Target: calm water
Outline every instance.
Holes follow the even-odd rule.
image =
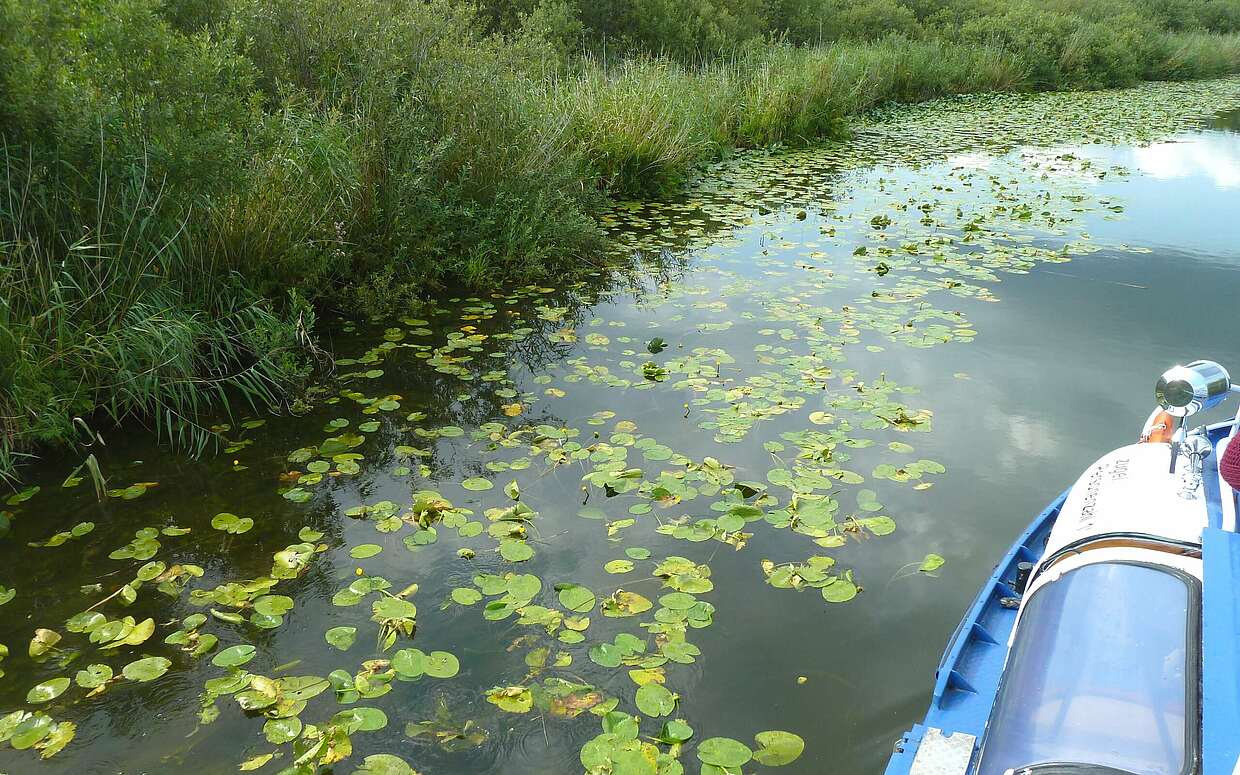
[[[158,560],[202,565],[204,589],[269,573],[273,554],[316,528],[330,549],[272,591],[296,600],[281,627],[207,620],[223,646],[251,642],[259,653],[244,669],[272,676],[356,672],[377,650],[369,600],[352,608],[331,603],[361,569],[391,580],[393,592],[417,582],[417,633],[394,646],[450,651],[460,659],[460,675],[395,684],[391,692],[361,704],[384,709],[385,729],[353,735],[354,755],[333,771],[350,773],[367,753],[397,753],[424,774],[581,772],[578,753],[600,731],[592,714],[504,713],[484,698],[492,687],[540,684],[549,675],[595,686],[631,714],[636,686],[623,669],[601,667],[587,658],[588,647],[652,618],[604,618],[595,607],[584,644],[564,644],[542,627],[482,617],[482,605],[444,603],[454,587],[468,587],[475,573],[530,573],[542,578],[541,606],[557,606],[552,585],[585,584],[600,597],[624,587],[653,599],[670,591],[650,576],[655,563],[672,554],[708,564],[714,589],[697,596],[715,606],[711,626],[687,630],[701,654],[691,664],[668,663],[667,684],[696,740],[725,735],[749,744],[763,730],[786,730],[805,738],[806,750],[786,773],[879,773],[895,739],[924,712],[938,655],[978,585],[1026,522],[1100,453],[1134,438],[1150,406],[1153,380],[1170,363],[1206,356],[1240,369],[1240,111],[1222,115],[1207,127],[1136,145],[1095,144],[980,151],[894,163],[759,168],[785,185],[761,185],[766,207],[731,207],[724,216],[702,204],[708,196],[633,211],[616,230],[644,235],[635,247],[672,247],[657,258],[648,249],[641,271],[577,287],[445,300],[411,319],[360,323],[332,336],[337,355],[354,359],[384,340],[426,345],[390,349],[379,364],[340,365],[343,373],[383,369],[343,383],[365,397],[395,396],[400,409],[363,413],[368,405],[334,392],[310,414],[223,435],[253,443],[195,462],[106,432],[109,486],[158,482],[137,499],[95,501],[89,481],[62,491],[72,461],[53,461],[35,474],[44,490],[17,508],[12,535],[0,543],[0,583],[18,596],[0,609],[0,639],[13,653],[1,664],[0,710],[27,708],[25,692],[93,662],[120,667],[141,655],[168,655],[174,668],[148,685],[121,680],[96,698],[73,686],[42,709],[78,731],[63,753],[41,762],[36,753],[0,746],[0,773],[233,773],[242,759],[282,748],[261,773],[291,765],[289,750],[263,740],[261,719],[219,699],[219,717],[198,723],[203,681],[225,674],[203,658],[160,643],[197,606],[146,586],[127,610],[117,600],[99,607],[108,616],[154,617],[157,635],[141,646],[102,652],[63,622],[130,579],[140,562],[106,556],[144,526],[189,526],[188,536],[161,536]],[[810,537],[759,521],[741,550],[719,540],[685,541],[655,529],[684,514],[696,519],[720,516],[712,494],[651,506],[635,492],[610,497],[592,486],[585,505],[602,507],[609,521],[633,518],[610,536],[604,522],[579,517],[589,460],[552,465],[533,431],[508,448],[473,437],[484,422],[578,429],[577,442],[648,436],[697,463],[709,456],[734,467],[734,479],[767,482],[770,470],[791,466],[797,444],[780,434],[852,425],[847,437],[875,440],[838,464],[867,480],[831,489],[843,512],[858,512],[856,491],[871,487],[898,527],[846,533],[843,547],[821,548]],[[483,509],[506,506],[508,481],[518,480],[522,501],[538,512],[529,540],[534,558],[508,562],[488,535],[438,527],[438,542],[408,550],[401,539],[343,511],[433,488],[489,525]],[[321,430],[332,418],[380,424],[357,449],[357,472],[307,487],[311,500],[281,498],[285,472],[307,468],[285,459],[339,431]],[[827,603],[817,589],[778,589],[765,582],[761,564],[831,556],[864,590],[848,603]],[[866,410],[831,404],[888,380],[920,390],[894,395],[908,409],[934,413],[930,432],[865,427]],[[1024,248],[1047,251],[1028,263],[937,269],[927,238],[969,235],[968,222],[981,223],[995,243],[960,243],[961,256]],[[434,719],[444,706],[456,727],[471,719],[488,737],[478,745],[447,751],[427,737],[405,737],[405,722]],[[33,662],[25,654],[34,627],[54,628],[81,654],[66,666]],[[870,471],[885,461],[932,459],[947,473],[927,473],[918,481],[875,480]],[[219,511],[254,518],[250,532],[230,536],[209,526]],[[531,668],[523,657],[543,646],[572,656],[571,666]],[[97,525],[61,547],[26,548],[86,519]],[[310,701],[305,723],[324,723],[339,709],[329,691]],[[345,653],[326,646],[324,630],[357,626],[358,641]],[[627,547],[651,550],[625,575],[604,571]],[[626,467],[685,469],[630,447]],[[430,355],[451,333],[489,336],[466,348]],[[915,571],[928,552],[947,560],[933,576]],[[1045,261],[1065,245],[1090,246],[1062,263]],[[460,485],[468,476],[493,480],[495,489],[476,492]],[[383,553],[355,560],[349,548],[383,546]],[[690,773],[699,771],[691,743],[680,758]],[[645,719],[642,734],[655,735],[663,721]],[[647,360],[671,373],[643,377]],[[646,342],[660,336],[669,347],[647,353]],[[816,410],[834,415],[832,425],[807,418]],[[916,452],[897,455],[890,442],[911,444]],[[917,313],[944,313],[903,328]],[[402,458],[400,444],[428,451]]]

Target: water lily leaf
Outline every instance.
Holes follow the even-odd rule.
[[[451,593],[451,597],[453,601],[461,605],[472,605],[480,601],[483,597],[481,593],[475,589],[468,587],[459,587],[453,589]]]
[[[31,688],[26,697],[27,702],[34,703],[43,703],[51,701],[62,694],[69,686],[71,682],[68,677],[58,677],[39,684]]]
[[[415,679],[426,673],[427,657],[421,650],[415,648],[399,649],[393,656],[391,665],[400,677],[407,680]]]
[[[418,606],[405,599],[390,595],[384,595],[370,605],[374,620],[381,621],[395,619],[415,619],[418,615]]]
[[[10,745],[17,750],[25,750],[39,743],[50,735],[56,725],[51,718],[42,713],[33,713],[22,720],[13,728],[9,741]]]
[[[800,736],[789,732],[774,730],[757,733],[754,738],[759,748],[753,753],[753,760],[760,764],[767,766],[780,766],[788,764],[797,759],[804,750],[805,742]]]
[[[366,707],[358,707],[341,711],[332,718],[332,723],[345,727],[350,733],[356,731],[376,731],[385,728],[389,722],[385,713],[381,709]]]
[[[245,644],[239,644],[227,648],[215,655],[212,659],[212,664],[218,667],[237,667],[247,663],[253,659],[256,653],[256,649],[253,645]]]
[[[506,539],[501,542],[499,550],[500,555],[505,559],[511,562],[523,562],[528,560],[534,556],[534,550],[525,541]]]
[[[384,551],[381,546],[374,544],[362,544],[352,548],[349,553],[352,558],[357,559],[366,559],[374,556]]]
[[[509,686],[507,687],[497,687],[487,692],[487,700],[506,712],[519,713],[527,713],[533,706],[533,697],[529,688],[522,686]]]
[[[432,651],[426,656],[425,667],[425,673],[434,678],[445,679],[453,677],[458,674],[460,667],[457,657],[448,652],[440,651]]]
[[[303,725],[300,719],[294,716],[286,718],[271,718],[266,721],[263,728],[264,735],[269,742],[276,745],[281,745],[297,738],[302,733]]]
[[[264,766],[275,757],[275,753],[269,753],[257,755],[242,762],[238,767],[238,771],[254,771]]]
[[[594,593],[586,587],[576,584],[566,583],[556,585],[559,601],[564,608],[570,611],[578,613],[588,613],[595,607],[597,599]]]
[[[104,664],[92,664],[81,670],[77,671],[74,679],[78,686],[88,689],[94,689],[106,683],[114,677],[113,669],[109,666]]]
[[[613,595],[603,601],[602,610],[605,616],[612,617],[626,617],[641,614],[651,609],[653,605],[648,599],[639,594],[623,590],[617,590]]]
[[[653,682],[640,686],[636,694],[636,706],[647,716],[658,717],[669,715],[676,708],[676,696],[661,684]]]
[[[41,759],[51,758],[65,748],[74,737],[76,732],[76,724],[72,722],[61,721],[54,724],[45,737],[37,744]]]
[[[153,619],[149,618],[135,625],[122,637],[105,644],[104,648],[114,648],[123,645],[138,645],[149,639],[154,632],[155,626]]]
[[[494,485],[490,480],[480,477],[473,477],[465,479],[461,482],[461,486],[467,490],[476,491],[484,491],[492,489]]]
[[[624,651],[612,643],[601,643],[591,646],[588,653],[590,660],[603,667],[613,668],[619,667],[622,662],[624,655]]]
[[[634,563],[628,560],[621,559],[618,559],[607,562],[604,566],[605,571],[612,574],[622,574],[630,572],[635,568]]]
[[[856,585],[851,581],[841,577],[836,577],[833,582],[822,587],[821,592],[823,597],[827,602],[836,603],[846,602],[856,597],[858,591]]]
[[[254,601],[254,609],[265,616],[280,616],[286,613],[292,609],[294,605],[293,599],[287,596],[281,595],[265,595],[258,598]]]
[[[341,651],[346,651],[354,644],[357,634],[357,628],[350,626],[335,626],[326,631],[325,640],[332,646]]]
[[[37,660],[45,655],[61,641],[62,637],[58,632],[43,628],[37,628],[29,645],[28,650],[29,656]]]
[[[663,728],[658,737],[659,741],[670,744],[682,743],[690,739],[694,735],[694,730],[686,723],[678,719],[674,719],[665,723]]]
[[[886,516],[879,516],[877,517],[870,517],[857,520],[858,524],[869,530],[876,536],[885,536],[895,531],[896,527],[895,521]]]
[[[663,606],[669,609],[683,611],[691,608],[699,602],[691,595],[681,592],[673,592],[659,598],[659,603]]]
[[[921,572],[930,573],[942,567],[945,563],[945,559],[938,554],[928,553],[923,560],[918,569]]]
[[[411,766],[399,757],[391,754],[373,754],[364,758],[361,767],[354,771],[353,775],[416,775]]]
[[[1,585],[0,586],[0,605],[4,605],[14,599],[17,593],[16,589],[12,588],[7,588]]]
[[[703,741],[698,745],[697,754],[699,759],[704,763],[725,768],[738,768],[750,761],[753,755],[752,751],[744,744],[731,738],[715,737]]]
[[[122,670],[122,675],[127,679],[138,682],[146,682],[154,680],[164,675],[171,666],[170,660],[162,657],[147,657],[127,664]]]
[[[212,528],[232,534],[240,534],[248,531],[254,526],[254,519],[247,517],[240,517],[230,513],[225,512],[217,514],[211,521]]]
[[[503,584],[500,591],[505,591],[514,598],[520,601],[530,601],[539,594],[542,588],[542,582],[538,577],[531,574],[517,574],[506,579],[500,579]],[[487,589],[483,589],[483,593],[487,593]]]

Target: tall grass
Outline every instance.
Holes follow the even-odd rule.
[[[845,134],[849,117],[883,103],[989,90],[1082,88],[1240,72],[1240,0],[537,0],[226,0],[0,0],[0,416],[0,475],[34,447],[69,443],[79,418],[140,419],[162,437],[193,447],[204,439],[199,417],[238,401],[271,405],[306,372],[314,304],[363,314],[402,305],[452,283],[479,287],[559,275],[596,263],[602,237],[591,215],[608,196],[636,196],[673,189],[702,164],[733,149],[802,143]]]
[[[40,229],[41,213],[49,206],[38,189],[32,188],[26,164],[11,157],[0,157],[5,196],[0,203],[0,383],[0,462],[10,465],[29,444],[66,444],[80,434],[78,418],[145,421],[157,436],[189,448],[201,448],[211,436],[197,421],[207,404],[226,407],[240,399],[253,408],[273,406],[287,385],[301,375],[300,330],[313,323],[312,311],[301,304],[301,321],[282,318],[237,275],[222,270],[193,246],[185,229],[161,234],[162,193],[141,186],[99,194],[100,208],[93,221],[62,221],[55,231]]]

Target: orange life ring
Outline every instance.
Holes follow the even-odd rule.
[[[1175,418],[1165,410],[1158,413],[1150,424],[1148,433],[1139,438],[1141,443],[1167,443],[1171,441],[1175,426]]]

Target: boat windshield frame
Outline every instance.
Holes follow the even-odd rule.
[[[1098,565],[1124,565],[1141,567],[1166,574],[1184,583],[1187,609],[1184,646],[1186,675],[1185,680],[1184,728],[1185,732],[1182,765],[1177,775],[1198,775],[1201,771],[1202,689],[1201,685],[1202,633],[1201,626],[1202,592],[1201,580],[1180,568],[1155,562],[1124,558],[1110,558],[1072,568],[1053,580],[1046,582],[1034,589],[1022,607],[1020,618],[1024,619],[1024,608],[1042,592],[1076,571]],[[1088,762],[1051,760],[1014,767],[1004,771],[1006,775],[1141,775],[1121,768]],[[1020,644],[1021,621],[1018,621],[1005,668],[987,723],[973,774],[981,772],[993,723],[1002,705],[1010,676],[1011,658]]]
[[[1049,761],[1019,767],[1009,771],[1017,775],[1137,775],[1128,770],[1102,765],[1070,761]]]

